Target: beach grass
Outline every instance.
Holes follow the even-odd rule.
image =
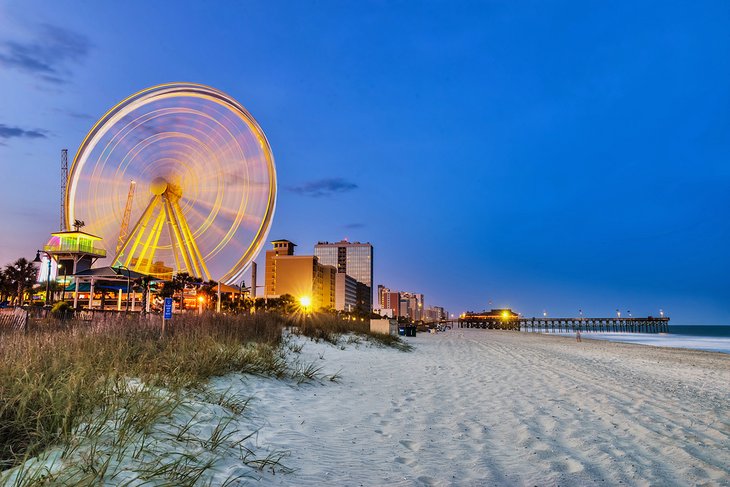
[[[179,456],[162,461],[163,449],[154,454],[151,444],[159,444],[160,433],[152,434],[158,424],[180,413],[181,404],[196,390],[200,401],[221,407],[233,415],[245,412],[249,399],[223,394],[211,395],[203,386],[208,379],[234,372],[293,379],[299,383],[319,379],[320,371],[316,366],[293,361],[285,352],[285,329],[296,330],[304,336],[334,343],[344,334],[354,333],[381,344],[406,349],[398,338],[371,334],[366,322],[341,320],[331,316],[310,317],[305,321],[273,313],[258,313],[254,315],[182,314],[169,321],[162,338],[160,317],[141,318],[137,315],[115,315],[93,323],[78,321],[35,322],[28,333],[5,333],[0,342],[0,471],[20,465],[12,485],[32,485],[71,476],[93,483],[120,473],[115,467],[126,454],[148,459],[139,464],[138,473],[147,469],[150,479],[159,476],[184,485],[211,467]],[[242,463],[258,468],[280,468],[281,453],[273,452],[261,459],[239,444]],[[55,445],[61,448],[60,462],[73,458],[73,470],[49,468],[49,460],[39,463],[30,460]],[[241,436],[240,432],[220,430],[202,447],[210,453],[227,446],[230,435]],[[169,443],[194,441],[182,427],[165,440]]]
[[[370,325],[369,320],[354,319],[350,320],[327,314],[322,313],[309,316],[300,317],[296,322],[295,332],[312,339],[325,341],[337,346],[344,335],[354,334],[358,340],[362,337],[379,345],[395,348],[404,351],[409,351],[413,348],[397,336],[370,331]]]

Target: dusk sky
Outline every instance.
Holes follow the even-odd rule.
[[[506,305],[525,315],[576,316],[613,316],[617,307],[636,316],[657,315],[661,307],[677,324],[729,324],[730,316],[730,2],[305,2],[44,2],[23,0],[0,2],[0,163],[4,183],[0,192],[0,266],[22,256],[31,259],[59,224],[59,160],[62,147],[73,157],[88,129],[114,104],[140,89],[175,80],[211,85],[237,99],[256,118],[269,139],[276,161],[279,189],[276,213],[269,237],[294,240],[299,254],[311,254],[317,240],[369,241],[374,245],[375,282],[397,290],[425,293],[426,305],[443,305],[452,313]],[[263,251],[258,260],[263,275]]]

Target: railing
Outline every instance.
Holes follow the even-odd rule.
[[[44,245],[44,251],[51,253],[73,252],[76,253],[86,253],[102,257],[106,257],[106,250],[101,248],[96,247],[91,244],[84,242],[66,242],[56,245]]]

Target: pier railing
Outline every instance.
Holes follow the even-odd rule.
[[[458,320],[459,327],[468,328],[501,329],[540,332],[611,332],[649,333],[668,333],[669,317],[590,318],[542,318],[466,316]]]

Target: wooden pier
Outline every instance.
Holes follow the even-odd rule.
[[[458,319],[459,327],[468,328],[497,329],[536,332],[550,332],[554,333],[567,332],[615,332],[638,333],[667,333],[670,319],[666,317],[618,318],[587,318],[583,317],[569,318],[527,318],[518,316],[510,311],[509,313],[496,313],[492,312],[480,313],[466,313]]]

